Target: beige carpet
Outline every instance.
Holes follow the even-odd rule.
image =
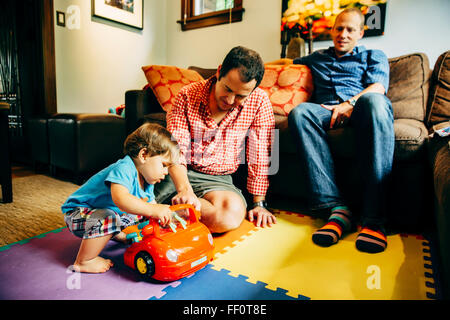
[[[65,226],[62,214],[60,208],[69,195],[80,187],[75,184],[59,180],[43,175],[32,175],[32,176],[16,178],[12,179],[13,187],[13,202],[8,204],[0,203],[0,246],[8,244],[38,235]]]

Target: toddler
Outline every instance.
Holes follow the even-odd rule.
[[[171,215],[169,205],[157,204],[154,199],[154,184],[162,181],[168,173],[168,167],[178,162],[179,150],[177,143],[171,139],[171,134],[162,126],[151,123],[145,123],[128,136],[124,143],[124,157],[93,176],[75,192],[71,195],[61,207],[66,224],[71,232],[82,239],[80,247],[73,267],[76,272],[99,273],[107,272],[113,264],[111,260],[100,257],[100,253],[110,239],[114,238],[121,241],[125,241],[125,235],[121,230],[131,225],[136,224],[146,218],[154,218],[159,220],[162,225],[170,223]]]

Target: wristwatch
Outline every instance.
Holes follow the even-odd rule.
[[[254,208],[258,206],[267,209],[267,202],[264,200],[260,200],[262,201],[254,202],[252,208]]]
[[[354,107],[356,105],[357,99],[353,98],[346,101],[348,102],[348,103]]]

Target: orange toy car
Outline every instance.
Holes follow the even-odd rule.
[[[137,270],[142,277],[147,280],[151,278],[161,281],[173,281],[187,276],[201,269],[205,266],[212,260],[214,248],[212,236],[207,227],[199,221],[200,213],[192,205],[184,204],[171,206],[170,209],[174,212],[173,221],[167,228],[162,228],[156,220],[151,219],[136,226],[129,227],[123,230],[127,235],[127,239],[131,239],[133,243],[127,249],[124,255],[124,261],[127,266]],[[180,215],[186,217],[185,221]]]

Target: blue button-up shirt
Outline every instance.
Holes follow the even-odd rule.
[[[336,56],[334,47],[317,51],[307,56],[294,59],[294,64],[302,64],[308,66],[311,70],[314,81],[314,90],[311,101],[316,103],[329,105],[338,104],[351,98],[359,93],[371,84],[376,83],[381,83],[387,92],[389,84],[389,64],[386,56],[381,50],[368,50],[363,46],[357,46],[349,53],[339,58]]]

